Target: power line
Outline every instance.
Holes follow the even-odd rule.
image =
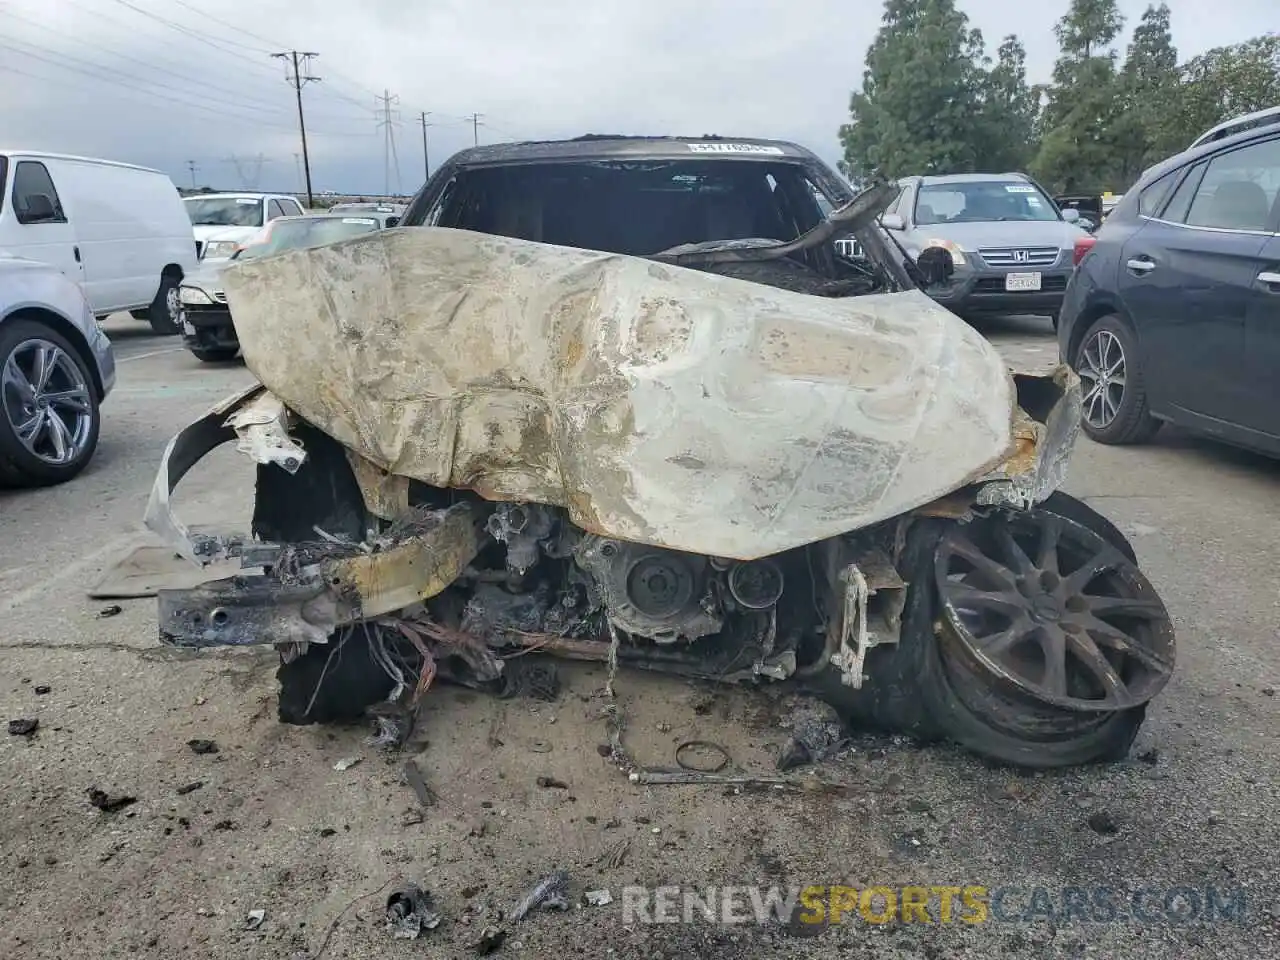
[[[251,99],[211,84],[201,83],[201,101],[228,106],[235,109],[278,109],[278,107],[263,100]],[[79,64],[100,71],[111,71],[111,67],[68,55],[24,40],[18,40],[24,45],[71,63]],[[136,64],[187,82],[191,80],[190,74],[171,70],[118,54],[113,54],[125,63]],[[62,32],[5,9],[0,9],[0,14],[12,17],[61,36]],[[208,95],[205,89],[218,90],[229,94],[238,99],[230,100]],[[96,45],[76,40],[79,44],[97,49]],[[171,91],[184,93],[190,91]]]
[[[211,37],[194,31],[185,25],[159,16],[136,6],[126,0],[113,1],[155,21],[260,68],[262,62],[240,51],[246,50],[253,54],[263,55],[271,53],[271,49],[253,47],[227,38]],[[174,0],[182,7],[217,24],[275,48],[282,46],[206,12],[182,0]],[[330,75],[344,81],[367,95],[377,97],[374,92],[330,68]],[[363,103],[342,93],[330,86],[328,91],[335,97],[363,109]]]
[[[292,61],[292,74],[286,76],[286,80],[292,84],[295,90],[302,149],[308,208],[313,207],[313,196],[306,131],[302,100],[302,89],[307,83],[318,82],[321,78],[313,76],[309,72],[304,76],[300,71],[299,57],[304,69],[309,68],[310,61],[320,55],[314,52],[304,52],[300,54],[296,49],[286,52],[271,53],[271,57],[283,60],[286,64],[286,72],[288,63]]]
[[[100,68],[84,69],[66,61],[72,59],[65,56],[45,56],[17,48],[5,41],[0,41],[0,49],[7,49],[21,56],[46,63],[58,68],[80,74],[101,82],[115,85],[133,92],[178,104],[189,110],[201,111],[217,117],[224,117],[244,121],[243,111],[234,113],[168,95],[153,88],[130,83]],[[5,64],[0,64],[0,69],[42,80],[52,79],[31,74]],[[251,126],[292,129],[286,126],[256,119],[248,121]],[[342,136],[351,134],[326,133],[325,136]],[[38,51],[44,48],[35,47]]]

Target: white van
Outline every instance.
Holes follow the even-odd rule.
[[[118,311],[131,311],[136,318],[148,320],[157,333],[177,333],[179,318],[178,288],[183,277],[197,265],[197,253],[192,225],[175,185],[164,172],[111,161],[37,152],[0,150],[0,253],[50,263],[80,284],[94,314],[100,317]]]

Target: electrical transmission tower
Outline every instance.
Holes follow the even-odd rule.
[[[375,98],[380,106],[382,118],[376,126],[384,131],[384,162],[385,184],[384,195],[393,196],[391,189],[393,168],[395,175],[396,196],[400,191],[400,175],[395,143],[394,128],[399,125],[399,111],[392,108],[400,101],[399,95],[392,95],[384,88],[384,95]]]
[[[234,166],[243,190],[256,190],[259,184],[263,165],[270,160],[260,153],[253,157],[243,158],[233,154],[224,161]]]
[[[302,96],[302,88],[309,82],[319,82],[321,78],[310,74],[310,61],[320,55],[315,52],[302,52],[293,50],[285,52],[273,53],[272,57],[284,61],[286,65],[286,81],[295,88],[301,137],[302,154],[308,207],[313,205],[312,186]]]
[[[192,189],[195,189],[197,185],[196,180],[196,172],[198,168],[198,165],[195,160],[188,160],[187,165],[190,172]]]

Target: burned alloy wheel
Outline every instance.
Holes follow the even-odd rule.
[[[967,524],[957,524],[941,539],[935,554],[935,572],[942,608],[942,643],[986,672],[1043,702],[1072,711],[1121,711],[1146,703],[1162,689],[1171,675],[1174,658],[1173,630],[1168,613],[1149,582],[1126,556],[1091,530],[1064,518],[1042,510],[1018,511],[999,510]]]

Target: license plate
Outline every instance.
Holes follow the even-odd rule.
[[[185,335],[194,336],[196,332],[195,327],[188,321],[182,321],[182,328]]]
[[[1030,273],[1011,273],[1006,276],[1005,287],[1006,291],[1040,291],[1042,286],[1042,274],[1038,272]]]

